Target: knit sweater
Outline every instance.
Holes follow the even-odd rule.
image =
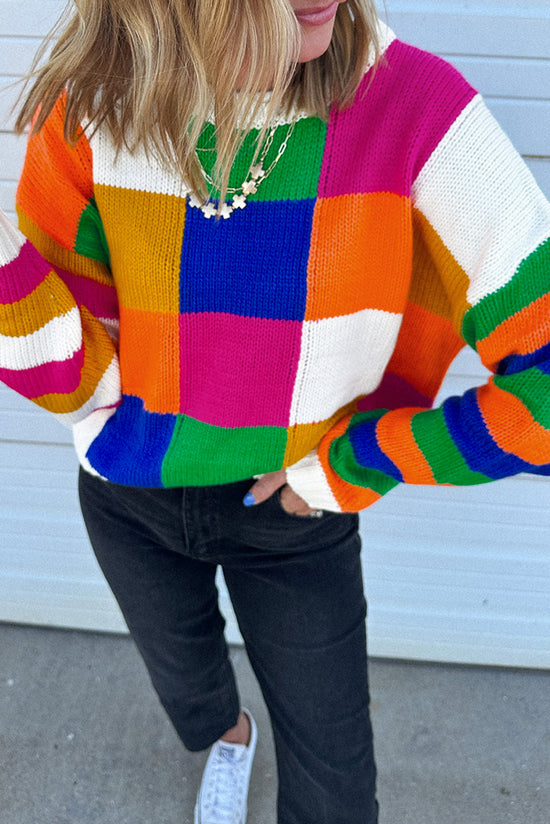
[[[312,507],[353,512],[368,506],[398,484],[477,484],[525,471],[550,475],[550,207],[524,164],[469,83],[445,61],[405,44],[385,31],[384,56],[372,79],[369,69],[351,107],[332,111],[328,120],[299,116],[284,153],[255,193],[227,219],[211,219],[191,205],[184,183],[151,155],[116,151],[105,127],[69,146],[63,138],[64,98],[60,99],[42,130],[30,139],[17,198],[21,233],[2,221],[0,236],[0,379],[74,428],[76,448],[83,468],[119,484],[152,487],[222,484],[287,467],[288,482]],[[473,346],[492,374],[486,384],[430,408],[449,365],[464,343]],[[256,135],[253,130],[237,158],[229,185],[239,185],[247,175]],[[289,124],[279,125],[265,167],[287,135]],[[213,125],[204,129],[200,150],[212,146]],[[211,167],[213,152],[200,152],[206,170]]]

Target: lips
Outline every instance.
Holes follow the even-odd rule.
[[[295,14],[298,20],[301,25],[322,25],[332,20],[337,10],[339,4],[338,0],[333,1],[327,5],[311,8],[295,9]]]

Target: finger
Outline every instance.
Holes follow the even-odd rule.
[[[264,475],[256,481],[245,496],[243,502],[245,506],[251,506],[255,504],[261,503],[266,500],[278,489],[286,484],[286,473],[284,469],[279,471],[268,473]]]
[[[282,508],[289,513],[305,517],[312,515],[314,511],[292,488],[287,485],[285,485],[281,491],[280,500]]]

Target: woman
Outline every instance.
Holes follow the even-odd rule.
[[[306,0],[106,0],[81,0],[31,89],[17,121],[21,130],[37,113],[18,192],[19,225],[29,241],[2,223],[2,380],[74,426],[83,513],[94,549],[147,665],[154,685],[183,743],[192,751],[212,747],[195,808],[196,824],[243,823],[256,731],[252,716],[241,708],[224,641],[213,576],[221,564],[248,652],[270,712],[277,752],[280,824],[371,824],[377,821],[357,514],[400,483],[477,484],[523,471],[550,474],[550,315],[550,207],[476,93],[448,63],[404,44],[377,21],[371,0],[315,4]],[[447,367],[466,340],[494,374],[485,386],[430,409]]]

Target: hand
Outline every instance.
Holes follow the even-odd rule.
[[[274,494],[277,490],[281,488],[280,499],[282,507],[287,513],[305,517],[317,515],[317,511],[310,508],[307,503],[292,490],[286,483],[286,470],[279,470],[264,475],[255,482],[244,499],[245,505],[252,505],[262,503]]]

